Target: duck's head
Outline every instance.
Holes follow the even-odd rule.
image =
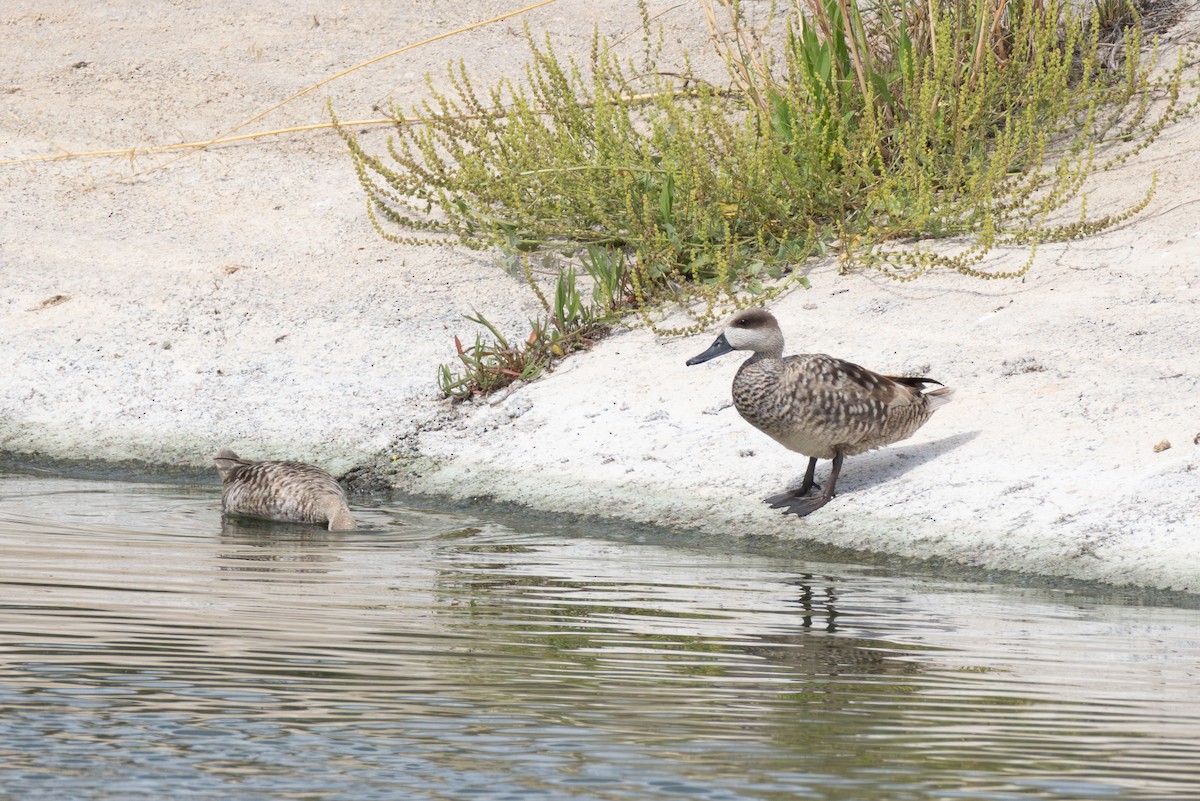
[[[743,310],[732,317],[722,332],[708,349],[687,361],[688,366],[698,364],[735,350],[745,350],[770,354],[781,355],[783,348],[783,338],[781,330],[775,317],[768,311],[756,308]]]

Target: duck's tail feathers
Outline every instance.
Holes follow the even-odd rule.
[[[925,385],[933,384],[939,386],[943,386],[941,382],[927,377],[909,376],[889,376],[887,378],[894,382],[920,390],[924,389]]]
[[[927,400],[928,405],[931,411],[936,409],[951,401],[955,392],[953,388],[943,386],[942,388],[923,393],[924,396]]]

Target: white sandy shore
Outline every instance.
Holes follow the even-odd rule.
[[[613,336],[536,382],[484,402],[455,406],[436,397],[435,367],[453,358],[453,335],[474,336],[463,316],[474,308],[518,336],[538,309],[528,289],[505,274],[488,254],[390,245],[371,231],[351,164],[333,134],[300,134],[211,150],[168,164],[164,158],[74,160],[0,167],[0,449],[32,458],[134,460],[154,465],[205,467],[221,444],[248,457],[298,457],[340,471],[363,465],[387,468],[404,490],[460,497],[489,496],[541,509],[683,526],[715,534],[767,536],[1037,573],[1200,592],[1200,186],[1196,181],[1200,123],[1191,119],[1173,129],[1138,160],[1098,179],[1093,206],[1136,197],[1158,170],[1159,191],[1150,209],[1130,224],[1082,242],[1041,247],[1034,270],[1021,282],[989,282],[943,274],[900,285],[872,273],[839,277],[831,264],[814,268],[813,287],[772,304],[794,351],[825,351],[885,372],[921,371],[957,388],[956,400],[906,443],[847,460],[836,501],[808,519],[785,518],[758,500],[799,480],[805,461],[748,427],[728,404],[735,356],[687,369],[683,361],[708,346],[710,335],[666,342],[642,330]],[[0,9],[0,50],[9,56],[0,85],[0,159],[210,138],[314,82],[399,46],[515,7],[492,0],[403,4],[367,2],[324,9],[305,4],[123,2],[83,11],[76,2],[17,2]],[[518,72],[526,53],[519,19],[439,42],[355,73],[272,114],[256,130],[322,120],[328,94],[346,119],[378,117],[373,104],[422,92],[423,75],[463,56],[483,84]],[[639,47],[636,5],[560,1],[523,18],[536,31],[550,30],[563,49],[586,54],[594,21]],[[664,16],[672,37],[701,52],[704,22],[683,6]]]

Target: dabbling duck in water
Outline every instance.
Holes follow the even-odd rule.
[[[925,385],[941,383],[928,378],[884,376],[852,363],[821,354],[783,356],[784,338],[775,317],[763,309],[749,309],[736,314],[710,348],[686,362],[690,367],[737,349],[754,352],[740,367],[731,387],[735,407],[744,419],[786,447],[810,458],[803,481],[798,489],[765,499],[771,506],[802,517],[824,506],[833,497],[843,458],[909,438],[941,406],[950,400],[954,391],[948,387],[925,392]],[[826,488],[818,495],[808,495],[815,486],[814,475],[817,459],[832,459],[833,464]]]
[[[324,470],[302,463],[286,461],[250,461],[239,458],[231,449],[222,447],[214,459],[222,482],[222,510],[225,514],[257,518],[275,521],[326,524],[331,531],[354,530],[357,526],[350,512],[345,492],[336,480]]]

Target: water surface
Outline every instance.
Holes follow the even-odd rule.
[[[995,583],[874,566],[808,561],[802,554],[766,555],[661,536],[600,537],[590,532],[372,500],[354,504],[364,531],[336,534],[305,526],[222,521],[216,486],[159,485],[0,474],[0,799],[600,799],[883,799],[1200,799],[1200,613],[1182,604],[1113,592]]]

